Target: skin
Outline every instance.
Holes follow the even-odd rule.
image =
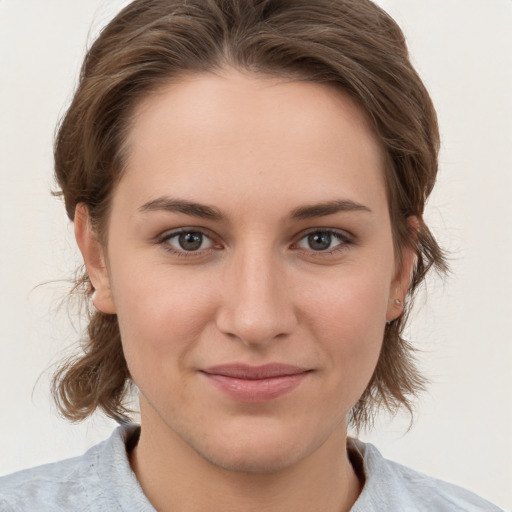
[[[247,74],[228,69],[221,73],[186,77],[143,100],[137,108],[127,141],[128,165],[113,195],[106,248],[98,243],[83,205],[77,206],[76,236],[96,292],[94,305],[104,312],[117,314],[127,363],[140,392],[142,436],[131,457],[132,466],[148,498],[159,511],[349,511],[362,488],[346,453],[346,415],[366,388],[377,362],[386,322],[399,316],[409,280],[415,255],[405,250],[400,268],[395,258],[384,178],[383,153],[364,113],[347,96],[330,86]],[[308,374],[292,392],[261,403],[242,403],[217,389],[202,372],[207,367],[235,362],[254,366],[277,362],[307,368]],[[204,233],[200,250],[184,251],[175,232],[180,229]],[[170,200],[188,201],[213,208],[221,218],[203,218],[189,208],[176,211]],[[296,216],[298,208],[343,202],[340,211],[309,211],[309,216]],[[327,235],[328,248],[313,250],[310,233]]]

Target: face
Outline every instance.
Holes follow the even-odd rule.
[[[268,471],[289,466],[345,439],[347,414],[366,388],[377,362],[386,322],[401,314],[394,298],[404,299],[410,266],[396,267],[384,179],[383,154],[364,114],[348,97],[326,85],[290,81],[226,71],[219,75],[196,75],[168,86],[139,104],[127,141],[128,166],[113,195],[107,246],[93,251],[92,234],[77,233],[97,295],[94,304],[101,310],[118,315],[124,352],[133,379],[140,390],[142,425],[163,433],[217,466],[240,471]]]

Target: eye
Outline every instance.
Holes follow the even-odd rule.
[[[349,237],[341,232],[330,230],[316,230],[309,233],[300,239],[296,246],[301,249],[311,250],[317,252],[332,251],[351,243],[351,241]]]
[[[212,240],[201,231],[181,229],[182,230],[168,234],[162,238],[161,243],[167,245],[169,250],[176,252],[195,252],[212,248],[213,244]]]

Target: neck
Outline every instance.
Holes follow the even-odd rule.
[[[206,460],[161,422],[145,422],[143,417],[139,442],[130,455],[130,463],[148,499],[159,512],[197,512],[207,510],[214,512],[258,512],[262,510],[270,512],[309,512],[316,509],[325,512],[340,512],[349,511],[360,493],[361,484],[348,458],[346,447],[346,428],[338,431],[313,453],[291,466],[278,471],[254,473],[232,471],[218,466]]]

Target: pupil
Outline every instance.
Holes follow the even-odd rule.
[[[313,250],[318,251],[324,250],[329,248],[331,244],[331,234],[327,233],[313,233],[308,236],[308,242],[310,246]]]
[[[179,238],[179,243],[181,247],[185,250],[189,251],[193,251],[199,249],[202,244],[202,234],[195,232],[188,232],[180,235]]]

